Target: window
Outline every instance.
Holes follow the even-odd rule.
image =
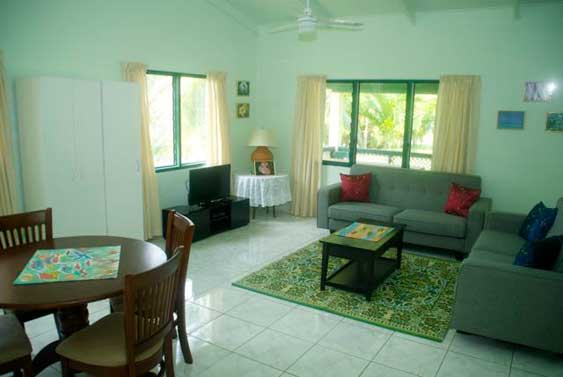
[[[362,163],[421,169],[430,169],[431,165],[433,133],[439,81],[389,80],[329,80],[327,83],[325,121],[323,136],[323,164],[330,165],[349,166],[357,162]]]
[[[207,147],[207,117],[206,94],[206,77],[202,75],[194,75],[155,71],[147,71],[147,84],[150,119],[150,134],[154,163],[156,170],[162,170],[193,166],[205,163]]]

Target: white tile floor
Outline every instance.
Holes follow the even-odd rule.
[[[212,237],[193,244],[186,287],[189,300],[187,304],[190,344],[195,362],[191,365],[184,364],[176,344],[176,376],[227,377],[267,377],[271,376],[298,377],[405,377],[420,376],[427,377],[563,377],[563,357],[470,335],[458,334],[451,330],[443,343],[433,342],[281,301],[230,286],[231,282],[319,238],[326,232],[315,228],[315,220],[295,218],[281,212],[276,220],[260,212],[249,226]],[[31,338],[35,351],[56,338],[53,317],[46,317],[26,324],[26,331]],[[102,301],[89,305],[91,323],[108,313],[108,302]],[[61,376],[57,365],[43,372],[42,377]]]

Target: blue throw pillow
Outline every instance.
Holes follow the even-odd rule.
[[[547,208],[542,201],[534,206],[534,208],[530,211],[520,229],[519,235],[528,241],[536,241],[544,238],[555,221],[557,214],[557,208]]]
[[[554,236],[539,241],[527,242],[520,250],[512,264],[521,266],[549,270],[553,269],[561,251],[563,240],[563,236]]]

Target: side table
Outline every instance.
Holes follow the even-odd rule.
[[[251,207],[253,208],[253,218],[255,218],[255,213],[256,207],[261,207],[266,208],[272,207],[273,215],[276,218],[275,207],[286,203],[292,201],[288,174],[272,175],[268,176],[258,175],[236,175],[235,180],[235,194],[236,196],[249,198]]]

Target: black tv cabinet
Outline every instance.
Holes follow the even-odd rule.
[[[249,207],[249,199],[233,196],[226,198],[226,199],[201,206],[195,205],[190,206],[184,205],[170,207],[162,210],[162,214],[163,236],[166,237],[168,211],[174,210],[188,217],[195,225],[194,241],[200,240],[215,234],[228,230],[234,229],[248,224],[250,212]]]

